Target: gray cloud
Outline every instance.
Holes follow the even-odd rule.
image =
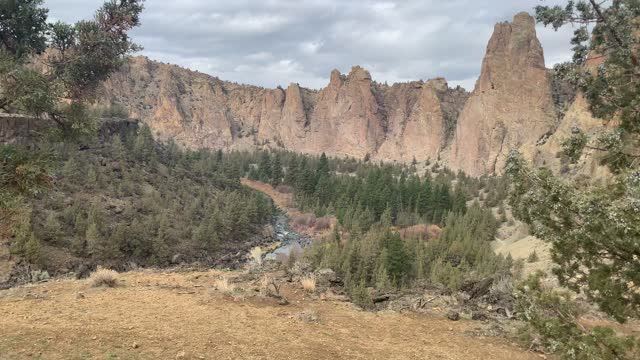
[[[534,5],[561,3],[561,0],[494,0],[490,1],[462,0],[235,0],[227,1],[191,0],[147,0],[141,27],[133,32],[133,38],[146,49],[142,53],[156,60],[172,63],[211,74],[227,80],[269,87],[297,82],[304,86],[318,88],[326,85],[330,71],[335,68],[347,73],[356,63],[370,70],[375,80],[390,83],[443,76],[452,84],[472,89],[479,72],[486,45],[496,22],[509,20],[519,11],[533,12]],[[71,22],[90,17],[103,0],[45,0],[52,18]],[[569,41],[571,29],[564,29],[560,32],[538,27],[538,34],[543,45],[548,66],[570,59]]]

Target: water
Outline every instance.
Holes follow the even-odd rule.
[[[283,213],[279,212],[274,225],[276,236],[280,242],[280,246],[276,249],[265,256],[265,260],[276,260],[279,254],[282,254],[288,256],[292,253],[298,255],[302,252],[303,248],[311,244],[312,238],[306,235],[300,234],[293,230],[289,225],[287,216]]]

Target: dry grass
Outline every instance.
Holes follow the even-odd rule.
[[[304,290],[310,293],[311,293],[315,292],[316,288],[316,278],[314,274],[310,274],[310,275],[305,276],[301,279],[301,283]]]
[[[261,266],[263,262],[263,258],[262,257],[264,253],[264,252],[261,247],[258,246],[251,249],[250,254],[251,258],[253,261],[257,266]]]
[[[477,323],[466,321],[452,322],[439,315],[409,315],[393,312],[378,314],[362,312],[343,302],[313,300],[308,297],[300,297],[284,281],[280,292],[291,297],[293,306],[284,307],[269,300],[248,297],[243,303],[220,293],[209,295],[206,288],[221,274],[234,281],[235,273],[209,271],[188,273],[140,272],[120,273],[118,277],[128,285],[115,291],[86,290],[84,299],[77,299],[78,288],[86,283],[73,280],[58,281],[0,291],[0,316],[3,322],[0,337],[0,358],[17,360],[40,358],[50,360],[83,359],[170,359],[185,351],[187,359],[209,358],[226,359],[297,359],[314,360],[337,359],[418,359],[422,358],[456,360],[470,359],[513,360],[540,360],[538,355],[517,348],[502,338],[469,336],[468,332],[477,327]],[[51,296],[44,302],[23,296],[27,293],[41,294],[45,292]],[[294,339],[294,341],[274,341],[274,337],[280,339]],[[312,322],[315,314],[319,318],[317,322]],[[240,281],[239,286],[251,286]]]
[[[103,286],[112,288],[118,286],[118,273],[114,270],[103,268],[99,266],[96,271],[91,274],[88,280],[90,285],[93,287],[99,287]]]
[[[309,228],[313,227],[316,223],[316,219],[315,215],[311,214],[301,214],[294,216],[292,220],[294,224],[296,227],[305,228]]]
[[[230,282],[228,277],[226,276],[221,276],[216,279],[216,281],[215,279],[214,286],[217,290],[227,294],[232,294],[235,290],[235,286],[231,283]]]

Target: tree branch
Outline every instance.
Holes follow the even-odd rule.
[[[602,22],[607,28],[615,40],[621,48],[624,48],[624,44],[618,33],[615,30],[608,22],[607,18],[602,11],[599,4],[597,4],[595,0],[589,0],[598,16],[602,21]],[[630,55],[629,55],[633,65],[637,68],[640,64],[637,57],[633,52],[630,52]]]
[[[598,146],[585,145],[584,147],[588,149],[606,152],[609,152],[610,150],[605,148],[597,147]],[[634,154],[623,152],[620,153],[623,154],[623,155],[636,158],[640,158],[640,154]]]

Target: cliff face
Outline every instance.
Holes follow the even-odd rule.
[[[101,104],[122,104],[131,116],[146,122],[161,139],[171,138],[188,147],[226,149],[282,148],[299,152],[390,161],[409,162],[413,160],[442,159],[447,166],[476,176],[501,173],[509,150],[517,149],[539,166],[547,166],[559,172],[562,166],[557,155],[562,141],[576,124],[587,130],[596,129],[598,121],[588,116],[588,110],[582,98],[553,76],[545,66],[542,46],[536,36],[534,19],[526,13],[519,13],[510,22],[498,23],[488,44],[479,79],[471,95],[460,88],[450,89],[443,78],[385,85],[374,82],[369,72],[355,65],[347,76],[332,70],[327,87],[319,90],[310,90],[293,83],[286,88],[268,89],[228,82],[203,74],[137,57],[103,85]]]
[[[543,50],[536,36],[534,19],[526,13],[521,13],[515,16],[512,23],[500,23],[495,26],[494,32],[489,42],[479,78],[472,94],[466,104],[458,121],[449,164],[472,175],[492,174],[501,172],[510,149],[520,149],[531,158],[531,148],[546,134],[553,132],[557,123],[557,115],[555,111],[550,80],[544,62]]]
[[[118,73],[112,76],[102,87],[101,105],[117,104],[125,107],[131,117],[139,118],[150,126],[155,134],[164,139],[172,138],[185,146],[221,149],[242,149],[263,147],[282,148],[313,154],[325,153],[336,156],[365,157],[395,161],[423,160],[436,157],[450,142],[456,120],[468,95],[463,89],[449,89],[444,79],[397,84],[390,86],[374,83],[368,71],[356,65],[347,76],[335,70],[331,73],[329,84],[319,91],[305,89],[294,83],[286,88],[268,89],[226,82],[207,75],[151,61],[144,57],[135,57]]]

